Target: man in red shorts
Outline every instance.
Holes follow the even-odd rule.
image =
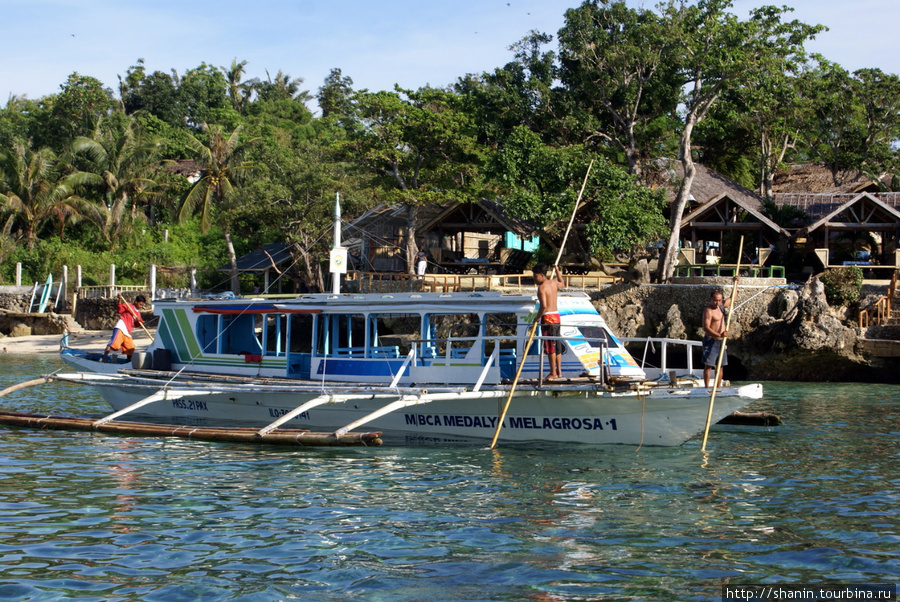
[[[542,334],[543,337],[560,337],[560,317],[557,304],[558,289],[565,284],[558,266],[553,266],[555,278],[551,279],[547,275],[547,267],[543,264],[537,264],[532,269],[535,283],[537,287],[539,306],[535,322],[540,321]],[[550,365],[550,372],[546,380],[549,381],[561,378],[561,348],[562,342],[553,338],[544,338],[544,352],[548,356]]]
[[[120,301],[117,305],[117,311],[119,318],[116,324],[111,338],[105,350],[101,361],[108,363],[110,350],[121,351],[129,361],[135,349],[132,337],[132,333],[135,323],[142,323],[140,311],[146,301],[144,295],[136,295],[134,306],[120,297]]]

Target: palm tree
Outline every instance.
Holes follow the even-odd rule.
[[[294,100],[302,102],[306,102],[312,98],[307,90],[300,90],[304,78],[291,78],[290,75],[279,70],[274,78],[266,70],[268,81],[256,81],[254,85],[259,99],[265,101]]]
[[[252,83],[243,82],[241,81],[245,73],[245,68],[248,62],[244,60],[238,63],[237,59],[233,59],[230,68],[220,67],[225,76],[228,88],[228,94],[234,109],[240,113],[242,113],[252,93]]]
[[[99,127],[95,130],[93,138],[79,137],[72,143],[72,152],[87,163],[86,171],[95,176],[92,182],[100,188],[103,202],[98,205],[96,215],[103,239],[110,243],[110,249],[115,248],[120,238],[135,221],[147,218],[142,212],[138,212],[138,201],[159,195],[151,190],[157,183],[152,177],[160,165],[156,160],[161,143],[158,139],[140,138],[135,120],[130,120],[122,127]]]
[[[75,193],[75,187],[90,182],[90,174],[79,172],[62,175],[56,157],[50,149],[31,150],[20,140],[16,140],[11,149],[0,153],[0,201],[0,207],[12,215],[22,226],[28,248],[33,251],[39,230],[50,220],[56,221],[59,237],[64,239],[64,228],[67,222],[76,221],[91,209],[90,204]]]
[[[254,141],[240,142],[240,133],[243,126],[238,126],[228,137],[221,128],[204,124],[202,129],[209,133],[209,144],[205,144],[193,136],[189,134],[189,145],[195,154],[195,158],[201,170],[201,177],[192,186],[183,200],[178,216],[181,222],[199,211],[201,231],[205,233],[209,229],[214,211],[218,216],[223,229],[232,270],[231,277],[232,292],[240,294],[236,255],[231,237],[230,218],[230,210],[235,199],[237,189],[252,172],[254,165],[243,160],[246,149]]]

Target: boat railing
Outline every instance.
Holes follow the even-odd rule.
[[[624,343],[644,343],[644,347],[642,357],[640,363],[641,368],[647,371],[646,362],[648,351],[654,351],[657,345],[660,349],[660,366],[654,370],[658,370],[660,374],[668,374],[673,368],[669,366],[669,345],[684,347],[686,366],[679,366],[677,370],[685,370],[688,374],[695,375],[695,370],[693,363],[693,355],[694,349],[702,347],[702,341],[667,338],[645,337],[626,337],[619,339]],[[700,368],[695,369],[699,372]]]
[[[467,358],[473,346],[478,345],[484,350],[476,356],[486,369],[495,364],[499,366],[505,363],[515,365],[517,361],[517,344],[519,337],[508,335],[496,336],[451,336],[436,338],[415,339],[411,341],[412,347],[415,352],[412,363],[418,365],[425,361],[431,361],[433,365],[449,367],[456,364],[451,361]],[[566,336],[547,337],[536,333],[528,354],[540,359],[540,380],[543,380],[544,357],[544,340],[552,340],[577,344],[588,343],[592,349],[597,349],[599,374],[602,383],[606,382],[606,358],[609,347],[606,337]],[[460,342],[470,342],[469,346],[452,346]]]

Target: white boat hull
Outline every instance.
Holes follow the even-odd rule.
[[[538,388],[531,386],[516,389],[498,440],[508,442],[548,441],[573,443],[678,446],[704,430],[710,395],[704,388],[655,388],[645,392],[617,392],[567,388]],[[352,428],[356,430],[381,431],[387,444],[419,441],[490,440],[494,434],[499,416],[508,396],[508,388],[497,388],[478,392],[453,390],[388,392],[381,388],[331,389],[329,400],[284,423],[284,428],[298,428],[328,432],[337,431],[404,397],[408,405]],[[175,381],[165,396],[128,414],[128,419],[144,418],[202,425],[264,427],[305,403],[323,396],[323,390],[310,387],[216,386],[207,382],[190,384]],[[57,375],[60,379],[95,385],[112,408],[117,412],[158,392],[162,383],[152,383],[117,375]],[[724,389],[716,394],[712,422],[716,422],[763,395],[760,384]]]
[[[125,358],[117,358],[117,361],[108,363],[99,361],[100,353],[89,353],[76,349],[68,349],[60,352],[60,357],[70,367],[80,371],[101,373],[102,374],[114,374],[118,372],[120,368],[132,368],[132,363],[123,363]]]

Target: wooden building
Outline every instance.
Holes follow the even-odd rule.
[[[698,165],[691,189],[691,200],[682,219],[681,238],[681,262],[691,264],[717,263],[721,259],[731,262],[736,262],[737,242],[740,235],[744,235],[744,255],[741,259],[742,264],[754,261],[764,265],[769,249],[784,248],[791,235],[788,230],[778,225],[764,214],[762,198],[754,192],[741,186],[711,169]],[[673,175],[681,178],[680,162],[674,169]],[[673,185],[670,194],[672,199],[677,189]]]
[[[417,208],[414,226],[417,246],[427,248],[430,264],[429,271],[457,271],[463,267],[482,268],[489,266],[497,267],[509,259],[513,249],[529,253],[535,249],[539,240],[533,228],[525,222],[508,216],[498,203],[486,200],[474,202],[451,202],[443,206]],[[348,247],[353,268],[365,272],[406,272],[405,253],[406,243],[410,230],[410,213],[406,207],[381,205],[344,225],[342,234],[344,247]]]
[[[773,201],[781,207],[792,207],[806,214],[808,223],[792,230],[792,244],[807,255],[807,262],[814,271],[842,265],[858,265],[871,272],[900,267],[900,257],[898,241],[900,234],[900,192],[885,192],[892,177],[882,174],[880,181],[859,173],[845,174],[837,183],[826,166],[816,163],[792,166],[775,177]],[[872,274],[882,277],[886,274]]]

